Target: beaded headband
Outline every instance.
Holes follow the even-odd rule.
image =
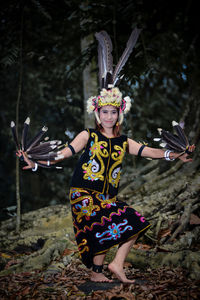
[[[122,94],[118,88],[117,87],[113,87],[113,88],[106,90],[107,89],[102,89],[99,96],[94,96],[90,97],[87,101],[87,110],[88,114],[90,114],[94,112],[98,122],[101,123],[99,117],[98,113],[98,109],[104,106],[109,105],[119,108],[119,123],[121,124],[123,120],[123,114],[125,114],[130,110],[131,104],[131,100],[129,96],[125,97],[123,100],[122,95]]]

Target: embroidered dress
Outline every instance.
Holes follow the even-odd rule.
[[[86,148],[80,158],[71,181],[70,198],[75,235],[80,255],[83,262],[89,269],[92,265],[94,256],[105,252],[116,244],[122,244],[135,235],[144,233],[150,225],[139,213],[125,203],[117,199],[117,194],[119,185],[122,162],[127,146],[127,137],[123,135],[119,137],[112,138],[108,138],[99,132],[88,128],[89,138]]]

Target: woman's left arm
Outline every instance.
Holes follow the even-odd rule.
[[[164,158],[165,156],[164,157],[165,150],[160,149],[156,148],[153,148],[145,146],[142,151],[141,154],[142,157],[147,157],[156,159],[157,158]],[[128,153],[135,155],[138,155],[140,149],[142,145],[129,138],[128,139]],[[169,156],[170,160],[172,160],[178,158],[184,162],[190,162],[193,160],[190,158],[188,158],[188,154],[186,153],[180,155],[180,153],[172,152],[170,152]],[[192,152],[195,150],[195,146],[193,145],[191,146],[190,146],[188,150],[191,152]]]

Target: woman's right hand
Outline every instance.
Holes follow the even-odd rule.
[[[23,158],[23,159],[27,164],[27,166],[25,166],[22,168],[23,170],[32,169],[35,167],[35,163],[28,159],[26,152],[21,151],[23,150],[18,150],[16,153],[16,157],[17,155],[20,159]]]

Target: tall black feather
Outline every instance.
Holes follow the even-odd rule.
[[[112,75],[109,71],[106,76],[106,81],[105,79],[104,87],[105,89],[109,89],[109,85],[112,85],[113,81]]]
[[[95,36],[98,41],[98,56],[99,76],[99,81],[101,89],[104,88],[105,88],[106,79],[107,77],[107,73],[110,73],[112,76],[113,70],[113,66],[112,47],[112,42],[109,36],[106,31],[102,31],[100,32],[95,34]]]
[[[121,71],[128,59],[136,43],[138,38],[141,31],[141,29],[135,28],[132,32],[130,36],[125,49],[118,63],[115,68],[113,76],[113,84],[116,85],[116,83],[119,79],[119,75]]]

